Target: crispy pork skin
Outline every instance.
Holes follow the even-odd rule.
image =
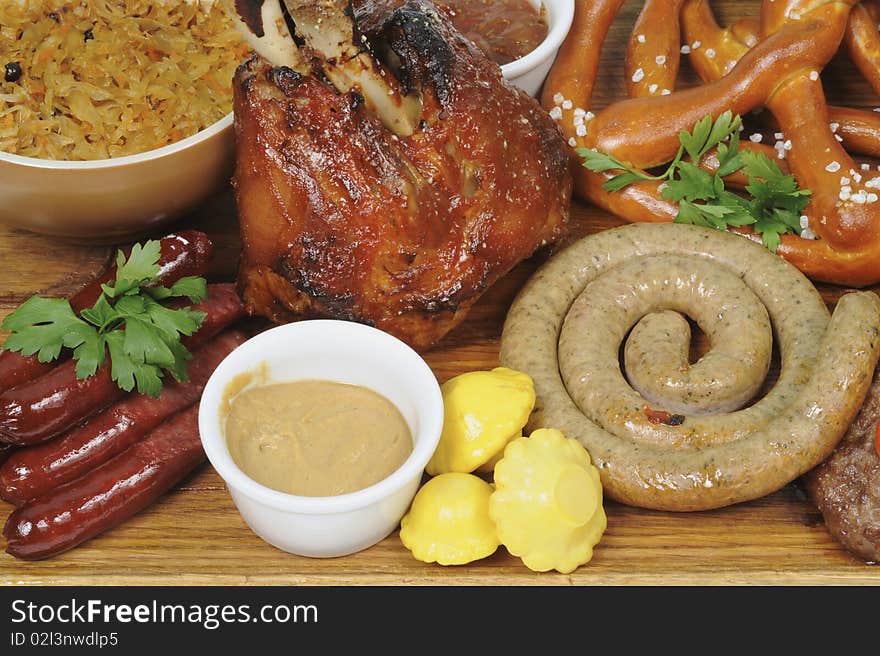
[[[565,144],[555,123],[532,98],[503,81],[500,70],[428,3],[410,0],[397,6],[367,0],[345,10],[345,19],[353,23],[352,37],[375,65],[372,78],[393,77],[386,93],[406,96],[397,106],[422,110],[411,134],[407,122],[390,120],[356,83],[342,93],[322,72],[343,65],[306,44],[301,49],[310,67],[275,67],[257,56],[239,67],[235,80],[235,126],[238,159],[234,179],[243,245],[238,284],[249,312],[280,322],[324,316],[364,322],[392,333],[418,349],[428,348],[455,326],[486,289],[535,250],[560,239],[567,224],[571,186]],[[298,33],[303,20],[288,2]]]

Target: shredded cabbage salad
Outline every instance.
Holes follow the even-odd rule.
[[[90,160],[116,157],[148,151],[190,136],[217,121],[232,110],[232,79],[236,66],[250,54],[234,24],[232,9],[224,2],[203,1],[105,0],[18,2],[14,0],[0,4],[0,150],[20,155],[55,160]]]

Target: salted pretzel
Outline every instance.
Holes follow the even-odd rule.
[[[715,118],[728,109],[740,116],[757,109],[768,108],[784,137],[785,163],[800,185],[813,193],[805,214],[808,229],[801,235],[785,234],[777,252],[813,279],[851,286],[864,286],[880,282],[880,176],[863,171],[846,151],[880,157],[880,113],[827,105],[819,75],[844,42],[866,78],[880,93],[880,42],[875,17],[880,15],[880,3],[871,0],[859,5],[857,0],[764,0],[758,19],[744,18],[723,29],[718,26],[706,0],[647,0],[631,34],[625,65],[629,98],[615,102],[593,116],[588,110],[599,65],[600,48],[623,0],[578,0],[570,35],[563,45],[543,89],[542,103],[557,119],[572,148],[596,148],[644,170],[670,162],[679,148],[678,132],[689,130],[707,114]],[[655,181],[637,182],[615,193],[601,187],[614,173],[597,173],[575,165],[575,189],[579,195],[630,221],[671,221],[677,214],[677,205],[661,197],[661,185]],[[705,84],[689,89],[675,91],[683,31],[692,63]],[[743,139],[742,147],[765,151],[775,159],[778,150]],[[754,239],[761,239],[749,229],[738,229]],[[711,155],[701,165],[712,169]]]

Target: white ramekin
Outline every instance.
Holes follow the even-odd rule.
[[[242,517],[256,534],[276,547],[295,554],[314,557],[332,557],[345,555],[370,547],[394,531],[419,487],[424,468],[438,444],[443,422],[443,403],[439,385],[431,369],[413,349],[394,337],[377,329],[352,322],[314,319],[278,326],[251,338],[226,357],[210,378],[203,393],[199,413],[200,436],[209,460],[224,481]],[[287,494],[263,486],[246,475],[234,462],[227,447],[221,410],[229,383],[240,374],[259,371],[264,365],[267,382],[321,379],[365,386],[392,400],[408,423],[414,439],[414,450],[401,467],[380,482],[353,493],[327,497],[310,497]]]
[[[501,66],[503,76],[509,81],[533,96],[537,96],[562,44],[570,30],[574,14],[574,0],[530,0],[535,7],[544,6],[548,29],[548,35],[533,51],[514,61]]]

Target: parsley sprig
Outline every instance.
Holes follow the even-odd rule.
[[[191,335],[199,329],[206,315],[189,307],[171,308],[162,302],[185,296],[192,303],[201,303],[207,297],[207,283],[202,277],[183,277],[169,287],[158,284],[160,242],[151,239],[142,245],[136,243],[127,259],[122,251],[118,251],[116,279],[102,286],[102,293],[94,305],[76,314],[67,299],[32,297],[4,319],[0,328],[12,332],[2,347],[28,356],[36,354],[40,362],[46,363],[58,359],[63,348],[72,349],[77,378],[82,379],[94,375],[109,353],[112,378],[122,390],[131,391],[136,387],[139,393],[159,397],[164,371],[180,382],[188,379],[188,363],[192,356],[181,342],[181,337]]]
[[[725,230],[732,226],[752,226],[767,248],[775,252],[780,242],[780,234],[789,233],[800,234],[800,217],[809,202],[810,191],[798,188],[793,176],[783,174],[777,164],[761,153],[739,150],[739,133],[741,118],[726,110],[713,122],[709,115],[697,123],[692,132],[679,132],[680,146],[676,156],[660,176],[647,174],[608,154],[594,149],[577,149],[585,167],[595,172],[622,171],[603,183],[603,188],[611,192],[617,192],[634,182],[649,181],[664,183],[662,198],[678,203],[678,213],[674,221]],[[723,178],[741,170],[748,178],[748,198],[725,189]],[[719,166],[713,175],[697,166],[703,156],[716,146]]]

